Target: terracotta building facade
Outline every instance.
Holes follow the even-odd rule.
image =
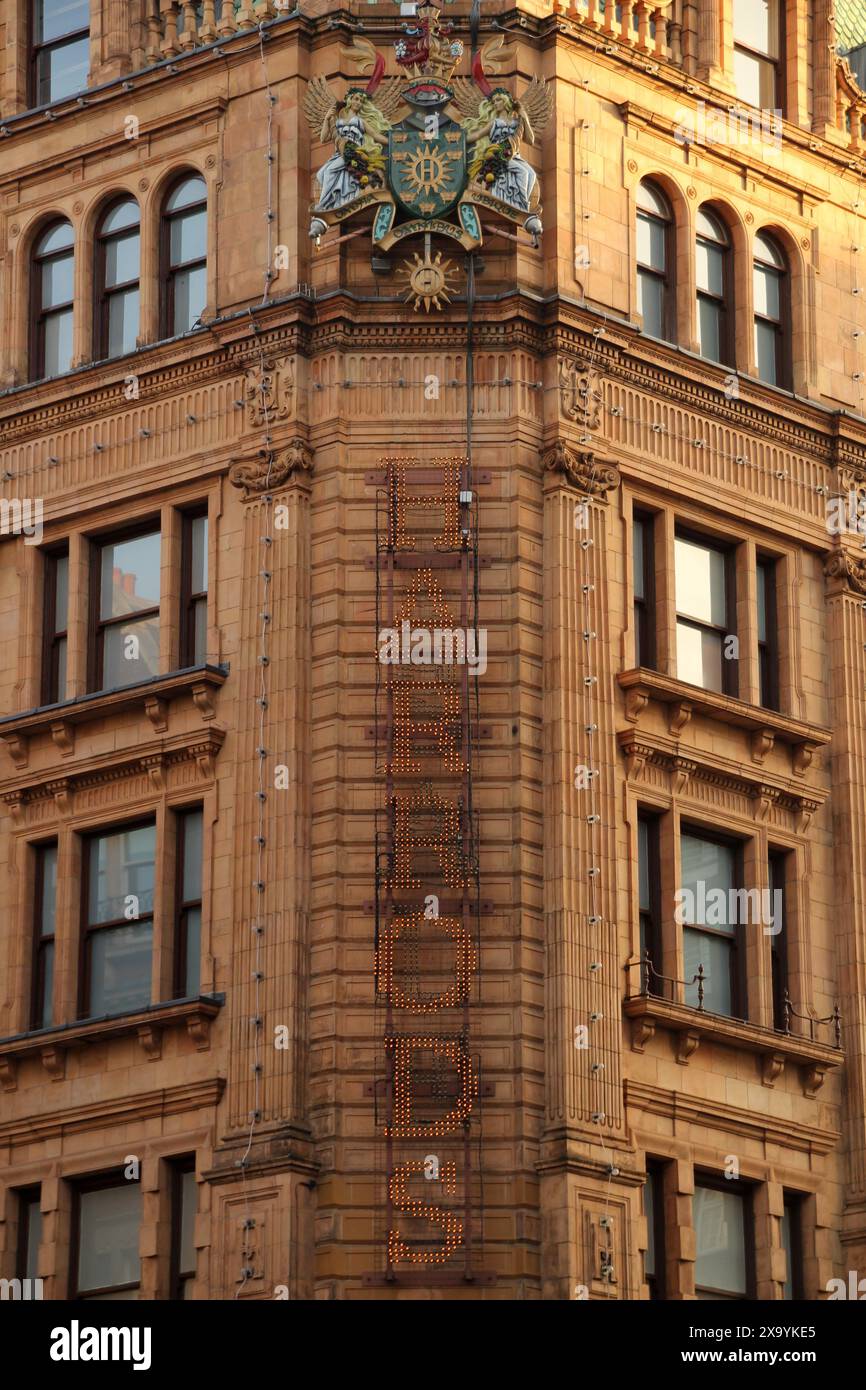
[[[363,0],[0,0],[0,1279],[40,1280],[44,1299],[828,1299],[866,1262],[866,94],[858,82],[859,18],[832,0],[486,1],[411,5]]]

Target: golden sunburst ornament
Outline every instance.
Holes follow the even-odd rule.
[[[413,260],[403,260],[405,269],[398,272],[407,286],[406,301],[413,299],[416,312],[422,303],[427,313],[431,307],[438,309],[450,302],[450,297],[456,290],[456,285],[449,280],[453,269],[453,261],[442,259],[442,252],[438,251],[431,259],[430,248],[426,245],[423,257],[416,252]]]

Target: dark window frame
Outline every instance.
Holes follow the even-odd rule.
[[[698,330],[700,330],[700,304],[705,300],[717,306],[719,313],[719,338],[720,352],[718,360],[704,355],[701,347],[702,359],[710,362],[717,361],[717,365],[736,368],[736,359],[733,326],[736,320],[735,283],[732,272],[733,264],[733,244],[731,230],[725,218],[712,204],[703,204],[698,212],[707,212],[714,221],[718,223],[725,237],[725,243],[704,236],[697,230],[695,238],[695,249],[701,243],[714,247],[720,253],[722,260],[722,294],[718,295],[696,286],[696,300],[698,308]]]
[[[134,288],[138,289],[140,314],[141,254],[141,210],[135,198],[130,194],[122,194],[110,200],[101,211],[97,226],[94,250],[94,324],[93,335],[95,360],[109,360],[110,314],[111,297]],[[117,232],[104,233],[101,229],[110,214],[126,202],[135,203],[139,213],[138,231],[139,243],[139,273],[133,280],[106,287],[106,250],[108,242],[131,236],[131,229],[127,228]]]
[[[770,937],[771,960],[771,983],[774,1020],[773,1024],[775,1031],[784,1032],[786,1023],[784,1002],[789,976],[789,958],[787,937],[788,917],[786,902],[789,879],[789,865],[793,850],[770,845],[768,852],[768,885],[771,895],[775,887],[781,886],[783,897],[782,927],[780,932]]]
[[[153,926],[155,914],[153,908],[134,919],[122,918],[91,925],[89,921],[89,904],[91,869],[91,846],[95,840],[147,826],[157,827],[156,815],[151,814],[120,822],[110,828],[96,828],[81,834],[81,925],[79,947],[79,969],[78,1018],[83,1021],[93,1017],[89,1012],[89,1005],[91,978],[91,960],[90,941],[95,933],[105,930],[114,930],[147,921]],[[159,842],[155,834],[155,854],[154,883],[158,882],[159,866]]]
[[[732,11],[732,37],[734,54],[741,52],[750,57],[757,59],[773,68],[774,74],[773,91],[774,109],[779,110],[784,118],[787,109],[785,76],[787,49],[786,0],[778,0],[778,32],[779,56],[775,59],[768,54],[734,38],[733,13]],[[752,109],[765,110],[769,108],[758,107]],[[737,92],[737,100],[743,100]]]
[[[638,812],[638,828],[642,822],[647,825],[647,849],[649,858],[648,869],[650,892],[650,904],[648,912],[642,909],[638,900],[638,914],[639,936],[643,935],[646,949],[655,971],[661,976],[662,921],[661,904],[660,859],[661,814],[640,806]],[[641,982],[643,991],[648,994],[656,993],[653,983],[654,977],[641,968]],[[638,863],[639,859],[639,844],[638,840]]]
[[[782,245],[772,233],[761,229],[760,235],[772,243],[784,263],[784,268],[772,265],[753,254],[752,263],[753,286],[759,269],[768,271],[776,276],[779,282],[779,319],[774,319],[755,310],[754,315],[755,330],[758,324],[766,324],[774,331],[776,342],[777,381],[768,383],[763,377],[757,378],[766,384],[784,390],[792,390],[792,322],[790,261]],[[758,370],[757,351],[755,346],[756,370]]]
[[[784,1189],[783,1194],[784,1208],[789,1212],[789,1228],[791,1240],[790,1251],[786,1252],[790,1258],[790,1271],[792,1290],[790,1301],[802,1301],[806,1299],[804,1262],[805,1246],[803,1226],[805,1214],[805,1193]]]
[[[188,961],[188,912],[197,906],[201,915],[203,908],[203,898],[186,900],[183,894],[186,836],[186,816],[192,813],[204,814],[202,802],[174,809],[176,858],[175,863],[175,899],[173,993],[174,998],[186,998],[185,980]]]
[[[107,1171],[69,1180],[72,1194],[69,1277],[69,1298],[88,1300],[107,1294],[113,1294],[141,1288],[140,1272],[138,1281],[119,1285],[113,1285],[82,1291],[78,1283],[78,1268],[80,1260],[81,1217],[80,1202],[81,1196],[86,1193],[128,1186],[134,1181],[124,1178],[120,1170],[112,1169]],[[135,1185],[140,1185],[140,1179],[135,1179]]]
[[[642,219],[660,224],[663,228],[664,271],[660,272],[636,258],[638,282],[643,274],[661,283],[663,311],[662,340],[671,344],[676,344],[676,319],[675,286],[670,269],[676,266],[675,223],[670,201],[662,188],[652,178],[641,180],[668,210],[665,218],[656,212],[651,212],[637,205],[636,222]]]
[[[645,1281],[650,1291],[650,1301],[665,1301],[667,1296],[667,1268],[666,1229],[664,1208],[665,1196],[665,1172],[667,1164],[666,1160],[648,1157],[646,1161],[647,1184],[652,1184],[653,1198],[653,1232],[655,1263],[655,1269],[651,1275],[645,1271]],[[646,1201],[644,1197],[644,1211],[646,1217]]]
[[[778,712],[780,708],[779,675],[778,607],[777,597],[778,577],[778,561],[775,557],[758,554],[756,568],[764,573],[765,621],[766,640],[758,639],[759,691],[759,702],[762,707]]]
[[[754,1196],[755,1184],[738,1180],[728,1179],[712,1171],[696,1169],[694,1175],[694,1187],[735,1194],[743,1199],[745,1273],[746,1293],[742,1295],[695,1284],[695,1293],[705,1293],[720,1301],[754,1301],[756,1297],[756,1278]],[[695,1270],[698,1256],[697,1241],[697,1230],[695,1230]]]
[[[41,1184],[35,1184],[17,1190],[15,1194],[17,1200],[18,1220],[16,1258],[16,1278],[22,1281],[33,1276],[27,1274],[28,1250],[30,1235],[30,1207],[33,1202],[41,1203]]]
[[[61,691],[59,681],[59,644],[66,641],[68,653],[68,631],[69,609],[68,605],[69,549],[68,541],[43,551],[43,622],[41,698],[43,706],[60,703],[66,698],[66,690]],[[57,628],[56,591],[57,563],[61,559],[67,559],[67,604],[66,625],[61,629]]]
[[[184,1176],[195,1172],[195,1154],[191,1154],[169,1160],[171,1186],[170,1191],[171,1215],[170,1228],[171,1234],[169,1276],[169,1298],[173,1301],[184,1301],[183,1285],[194,1280],[197,1272],[195,1268],[185,1271],[180,1268],[180,1256],[183,1210],[183,1180]]]
[[[162,607],[162,592],[159,605],[103,620],[101,615],[102,554],[105,547],[148,535],[157,534],[160,538],[160,549],[162,545],[161,517],[157,516],[117,530],[113,530],[90,538],[90,591],[87,664],[89,694],[103,690],[104,670],[104,633],[107,628],[125,623],[135,622],[154,617],[160,618]]]
[[[30,287],[29,302],[29,341],[30,377],[33,382],[47,380],[45,328],[47,319],[67,312],[73,315],[73,334],[75,304],[73,283],[73,298],[68,301],[52,305],[47,311],[43,303],[42,280],[42,266],[56,260],[71,258],[73,263],[73,281],[76,244],[74,229],[68,217],[58,216],[50,219],[41,227],[32,245],[29,266]],[[72,245],[53,252],[39,252],[38,247],[44,238],[53,230],[63,224],[69,225],[73,232]]]
[[[44,997],[45,955],[48,946],[55,951],[56,930],[46,935],[41,934],[41,926],[44,903],[44,871],[42,867],[46,850],[52,849],[59,854],[58,840],[54,839],[37,843],[33,847],[35,852],[33,869],[34,881],[32,927],[32,974],[30,1008],[30,1022],[33,1030],[54,1026],[45,1024],[41,1005]]]
[[[175,277],[178,271],[195,269],[200,266],[207,267],[207,240],[205,244],[205,255],[190,261],[173,264],[171,258],[171,224],[174,217],[185,216],[203,209],[207,220],[208,206],[207,185],[203,175],[193,169],[187,169],[174,179],[164,195],[160,215],[159,254],[160,308],[160,339],[165,340],[177,336],[174,325],[175,311]],[[167,205],[171,197],[187,179],[199,178],[204,184],[204,195],[202,199],[174,212],[167,212]]]
[[[38,42],[37,35],[38,0],[34,0],[29,6],[29,50],[28,100],[31,107],[39,107],[50,104],[55,100],[65,100],[70,98],[54,98],[49,94],[44,97],[41,90],[40,65],[43,55],[85,39],[89,41],[91,32],[90,25],[84,28],[70,31],[48,41]]]
[[[736,623],[731,627],[731,618],[737,616],[736,566],[735,559],[738,542],[722,541],[713,536],[677,524],[675,528],[675,539],[681,539],[721,554],[724,558],[725,586],[725,626],[709,624],[680,613],[676,600],[676,563],[674,567],[675,612],[675,626],[682,624],[697,630],[721,634],[723,644],[721,663],[723,694],[736,698],[739,694],[739,657],[729,659],[724,656],[724,639],[732,636],[739,639]],[[699,689],[710,689],[699,685]]]
[[[202,664],[195,661],[195,617],[197,605],[203,601],[207,612],[208,589],[192,592],[192,545],[193,525],[196,520],[203,519],[208,522],[207,533],[207,544],[209,544],[209,512],[206,504],[186,510],[182,514],[181,571],[180,589],[181,601],[181,641],[180,664],[181,668]]]
[[[632,518],[633,533],[632,540],[632,556],[635,552],[634,531],[639,525],[642,529],[643,539],[643,578],[644,598],[638,598],[633,581],[633,606],[635,625],[635,653],[637,666],[656,670],[657,654],[657,639],[655,563],[655,514],[635,507]]]
[[[730,944],[730,973],[731,1013],[716,1016],[748,1021],[748,997],[746,971],[746,955],[743,938],[744,924],[736,922],[733,933],[710,925],[685,923],[677,924],[681,933],[687,930],[718,938]],[[709,842],[734,851],[734,869],[732,887],[736,892],[745,889],[744,876],[744,841],[684,819],[680,826],[680,861],[678,879],[682,883],[682,837],[685,836]]]

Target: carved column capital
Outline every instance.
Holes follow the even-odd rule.
[[[549,449],[542,451],[542,466],[545,474],[549,473],[562,475],[567,483],[599,501],[607,501],[607,493],[619,487],[621,479],[619,469],[613,461],[599,457],[591,450],[573,449],[560,437]]]
[[[840,547],[828,557],[824,565],[824,573],[828,583],[828,590],[832,595],[847,590],[855,595],[866,596],[866,559],[860,559]]]

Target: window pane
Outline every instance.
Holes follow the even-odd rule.
[[[696,250],[696,271],[698,288],[721,298],[724,294],[724,250],[698,239]]]
[[[174,274],[174,321],[171,327],[173,333],[178,334],[189,331],[200,316],[206,304],[206,269],[204,265],[189,270],[179,271]]]
[[[700,354],[709,361],[720,362],[722,358],[723,331],[722,326],[722,310],[716,302],[703,298],[698,299],[698,331]]]
[[[74,236],[71,224],[67,221],[62,221],[54,224],[45,231],[36,246],[36,255],[41,256],[73,247]]]
[[[105,261],[105,284],[107,288],[132,281],[137,281],[139,276],[140,238],[137,231],[126,235],[112,237],[104,243]]]
[[[152,923],[147,921],[123,927],[98,930],[90,935],[90,984],[89,1017],[130,1012],[146,1007],[151,1000]]]
[[[183,846],[182,893],[184,901],[192,901],[200,899],[202,894],[202,849],[203,815],[201,811],[191,811],[183,814]]]
[[[100,616],[104,619],[159,606],[160,593],[160,533],[155,531],[132,539],[104,545],[101,552],[101,601]]]
[[[766,606],[767,602],[766,583],[766,567],[762,564],[758,564],[756,568],[757,603],[757,633],[759,642],[767,641],[767,615]]]
[[[778,272],[756,264],[754,275],[755,312],[759,315],[779,321],[781,317],[781,278]]]
[[[138,205],[134,199],[125,199],[113,207],[103,218],[100,229],[102,236],[128,228],[139,227],[140,215]]]
[[[178,1273],[183,1274],[194,1273],[196,1265],[196,1251],[194,1241],[194,1224],[196,1211],[197,1187],[194,1170],[181,1174],[181,1192],[180,1197],[181,1209]]]
[[[757,321],[755,325],[755,352],[758,375],[761,380],[770,384],[779,384],[779,339],[777,330],[769,323]]]
[[[779,57],[779,0],[734,0],[733,26],[735,42],[742,43],[751,48],[770,57]]]
[[[108,305],[108,356],[112,358],[134,350],[139,330],[139,292],[137,288],[114,292],[110,297]]]
[[[721,627],[726,627],[726,558],[724,553],[712,547],[680,537],[675,537],[676,598],[678,614]]]
[[[208,520],[206,516],[193,517],[190,526],[191,562],[191,593],[198,593],[206,592],[208,585],[208,559],[207,550],[208,528]]]
[[[171,194],[166,204],[166,212],[170,213],[187,206],[204,201],[206,194],[206,186],[204,181],[200,176],[196,175],[182,181]]]
[[[55,621],[54,628],[55,632],[65,630],[67,625],[68,591],[68,557],[64,555],[55,557],[54,566],[54,599]]]
[[[206,212],[202,209],[173,216],[170,225],[170,260],[173,267],[206,258]]]
[[[39,872],[41,876],[41,910],[40,935],[53,935],[55,928],[56,896],[57,846],[46,846],[39,853]]]
[[[40,1205],[40,1198],[27,1202],[26,1212],[27,1230],[27,1245],[25,1255],[25,1262],[24,1277],[30,1279],[38,1278],[38,1255],[42,1229],[42,1219]]]
[[[661,272],[665,270],[665,252],[666,228],[664,223],[654,217],[639,214],[637,220],[637,258],[640,263]]]
[[[34,1025],[39,1028],[50,1028],[53,1024],[53,987],[54,965],[54,942],[48,942],[41,947],[40,957],[42,968],[42,980],[41,997],[36,1001],[38,1013]]]
[[[665,312],[665,285],[663,280],[656,275],[639,270],[637,279],[638,293],[638,312],[642,315],[644,331],[654,337],[662,339],[666,337]]]
[[[636,518],[633,523],[633,581],[634,597],[642,599],[646,597],[644,580],[645,572],[645,529],[646,524],[641,518]]]
[[[703,1007],[705,1011],[726,1016],[732,1016],[731,969],[732,942],[709,933],[683,928],[683,939],[685,981],[691,981],[697,974],[699,964],[703,966]],[[698,983],[686,985],[684,998],[687,1005],[697,1007],[699,1003]]]
[[[654,1172],[648,1172],[646,1181],[644,1185],[644,1209],[647,1226],[647,1245],[645,1253],[645,1274],[649,1277],[654,1275],[656,1271],[655,1226],[655,1176]]]
[[[723,637],[716,632],[700,629],[684,623],[677,623],[677,677],[681,680],[722,694],[724,688],[723,671]]]
[[[205,663],[207,654],[207,602],[206,598],[201,598],[194,604],[193,623],[193,651],[191,655],[193,665],[200,665]]]
[[[734,77],[736,94],[742,102],[766,111],[777,110],[777,95],[776,86],[777,78],[775,65],[769,60],[756,57],[736,47],[734,53]]]
[[[727,905],[729,891],[735,887],[736,854],[733,848],[696,836],[684,833],[681,837],[681,886],[695,898],[696,912],[683,914],[685,921],[696,924],[709,924],[719,930],[728,929],[727,910],[721,916],[709,903],[709,913],[701,908],[703,896],[720,889]],[[699,888],[702,883],[704,887],[703,895]]]
[[[666,200],[659,190],[654,186],[645,182],[638,184],[637,195],[637,204],[639,208],[655,215],[665,221],[670,218],[670,212]]]
[[[639,905],[641,911],[649,911],[651,904],[649,851],[649,827],[646,819],[640,819],[638,823]]]
[[[37,103],[44,104],[60,100],[86,88],[90,61],[90,45],[87,37],[44,50],[39,55],[37,74]]]
[[[55,39],[69,33],[89,28],[89,0],[39,0],[36,17],[36,30],[37,42]]]
[[[114,1188],[80,1193],[78,1284],[80,1290],[105,1288],[137,1282],[141,1276],[138,1250],[141,1216],[141,1190],[137,1183],[128,1182]]]
[[[134,895],[138,900],[138,911],[140,916],[152,911],[156,836],[155,825],[147,824],[97,837],[90,842],[88,921],[90,925],[118,920],[124,917],[128,898]]]
[[[44,373],[46,377],[56,376],[70,369],[72,358],[72,345],[73,313],[70,309],[47,315],[43,322],[44,336]]]
[[[695,1270],[695,1282],[697,1286],[743,1295],[747,1294],[745,1245],[745,1225],[744,1198],[738,1194],[696,1186],[693,1202],[693,1211],[697,1250]]]
[[[791,1301],[794,1297],[793,1288],[793,1263],[791,1207],[786,1202],[784,1206],[781,1224],[781,1243],[786,1255],[786,1273],[784,1289],[784,1298]]]
[[[42,309],[49,309],[55,306],[70,303],[74,298],[73,278],[74,256],[70,253],[57,256],[42,263],[41,267],[42,285],[42,296],[41,305]]]
[[[57,670],[57,687],[55,695],[57,701],[64,701],[66,694],[67,672],[67,638],[58,639],[56,646]]]
[[[119,623],[104,631],[102,688],[108,690],[138,683],[159,674],[159,620],[157,616]]]
[[[197,997],[200,991],[201,924],[201,910],[197,908],[188,908],[185,914],[185,967],[184,990],[185,998]]]

